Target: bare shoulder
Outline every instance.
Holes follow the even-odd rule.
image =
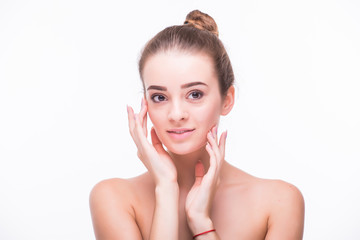
[[[95,185],[91,191],[90,196],[90,200],[94,197],[100,196],[104,196],[113,195],[113,196],[114,197],[127,198],[132,197],[136,191],[136,189],[141,188],[145,183],[145,185],[151,183],[148,173],[145,173],[138,176],[131,178],[126,179],[122,178],[116,178],[106,179],[101,181]],[[114,195],[119,195],[120,192],[120,196],[114,196]]]
[[[224,175],[226,179],[223,184],[225,191],[238,199],[247,200],[247,203],[262,209],[264,216],[271,215],[272,209],[279,207],[284,207],[286,204],[289,208],[292,206],[296,208],[303,208],[304,202],[303,196],[298,188],[292,184],[281,180],[263,179],[249,174],[231,165],[226,163],[225,167],[226,167]]]
[[[281,180],[276,180],[259,178],[249,174],[225,162],[224,161],[223,179],[221,191],[218,198],[219,206],[231,206],[231,208],[221,212],[237,212],[236,216],[241,225],[246,227],[249,234],[258,233],[257,239],[275,240],[298,240],[302,239],[304,223],[304,199],[299,189],[292,184]],[[242,220],[237,216],[246,216]],[[230,223],[236,221],[232,219],[227,222]],[[246,230],[241,234],[246,234]],[[223,201],[227,201],[225,205]]]
[[[266,240],[270,240],[274,239],[278,240],[287,239],[298,240],[302,239],[304,220],[305,205],[303,196],[300,190],[292,184],[282,180],[263,179],[253,176],[234,167],[228,168],[227,176],[231,176],[228,181],[229,191],[233,197],[238,202],[247,207],[240,210],[245,211],[253,208],[257,210],[251,213],[252,216],[256,215],[260,219],[262,219],[261,223],[264,223],[264,231],[266,234]]]
[[[242,179],[245,179],[245,183],[248,189],[248,191],[252,193],[252,195],[258,198],[262,201],[264,201],[264,205],[266,205],[269,210],[270,214],[275,211],[276,212],[278,208],[290,210],[296,210],[303,211],[304,207],[304,200],[303,196],[301,192],[297,187],[290,183],[282,180],[265,179],[252,176],[239,170],[241,172],[240,175]]]
[[[268,214],[268,229],[266,238],[267,240],[274,239],[302,239],[303,234],[305,205],[303,195],[297,187],[290,183],[280,180],[262,180],[262,188],[264,192],[267,203]]]
[[[90,193],[90,208],[95,207],[107,207],[111,206],[112,209],[125,208],[130,213],[134,216],[133,208],[133,204],[135,204],[138,197],[138,193],[141,189],[148,188],[149,182],[147,173],[135,177],[127,179],[118,178],[114,178],[103,180],[96,184],[93,188]]]
[[[131,194],[131,182],[127,179],[115,178],[111,178],[113,179],[109,179],[103,180],[96,184],[93,188],[90,193],[90,202],[93,201],[115,200],[117,202],[122,199],[125,200],[129,199],[129,198]]]
[[[292,184],[282,180],[275,180],[263,179],[260,181],[262,185],[263,183],[264,190],[268,198],[269,199],[273,200],[274,205],[275,204],[279,204],[287,202],[293,202],[295,203],[302,204],[304,201],[302,194],[298,188]]]
[[[227,173],[231,180],[228,182],[234,183],[233,185],[243,186],[245,188],[254,195],[259,196],[266,201],[276,205],[287,202],[297,204],[304,204],[304,200],[302,194],[298,188],[292,184],[282,180],[265,179],[256,177],[249,174],[237,168],[230,166],[231,170]]]
[[[113,178],[104,180],[96,184],[91,191],[89,201],[94,230],[97,239],[108,239],[112,238],[131,239],[141,239],[141,233],[136,223],[135,210],[137,199],[136,190],[140,183],[140,188],[143,177],[144,174],[135,178],[127,179]]]

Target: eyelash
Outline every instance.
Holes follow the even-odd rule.
[[[201,91],[198,90],[194,90],[190,92],[187,96],[187,98],[192,99],[190,100],[195,101],[201,99],[204,95],[205,94]],[[151,100],[156,103],[159,103],[167,100],[167,98],[162,94],[155,94],[151,95]],[[195,93],[199,95],[199,97],[197,98],[188,98],[193,94]],[[165,99],[161,101],[155,99],[158,97],[162,97]]]
[[[161,101],[155,100],[156,97],[164,97],[166,100],[166,97],[164,95],[160,94],[154,94],[151,96],[151,100],[156,103],[163,102]]]
[[[195,93],[201,95],[197,98],[194,98],[197,100],[202,98],[204,94],[203,92],[198,90],[193,90],[195,91],[191,91],[188,95],[188,97]]]

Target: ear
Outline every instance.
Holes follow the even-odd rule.
[[[234,86],[231,86],[228,90],[226,95],[223,100],[222,111],[221,110],[221,115],[225,116],[226,115],[230,112],[233,107],[234,103],[235,94],[235,90]]]

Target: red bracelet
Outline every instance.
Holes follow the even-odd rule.
[[[198,234],[193,236],[193,240],[194,239],[199,236],[207,233],[217,231],[214,229],[210,230],[209,230]]]

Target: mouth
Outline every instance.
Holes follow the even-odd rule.
[[[194,131],[196,129],[183,128],[181,129],[171,129],[166,131],[169,133],[170,137],[171,137],[176,140],[181,140],[186,138],[191,135]]]
[[[169,133],[178,134],[182,134],[187,132],[191,132],[195,130],[196,129],[174,129],[166,131]]]

